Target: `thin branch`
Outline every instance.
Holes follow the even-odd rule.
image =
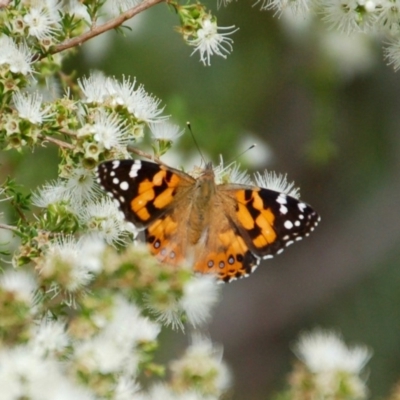
[[[132,146],[129,145],[128,144],[127,149],[129,152],[134,153],[144,158],[150,159],[151,161],[155,161],[160,164],[163,165],[165,165],[159,158],[153,155],[151,155],[147,153]]]
[[[39,137],[45,141],[51,142],[55,144],[60,147],[70,149],[70,150],[74,150],[75,148],[74,146],[70,144],[65,142],[46,135],[39,134]]]
[[[59,130],[61,133],[69,136],[76,137],[77,135],[76,133],[65,128],[63,128]]]
[[[9,230],[15,232],[19,232],[18,228],[17,228],[14,226],[9,225],[0,223],[0,229],[4,229]]]
[[[126,21],[130,19],[141,12],[166,0],[146,0],[134,7],[126,11],[117,17],[105,23],[105,24],[93,27],[90,31],[86,32],[79,36],[72,39],[66,41],[58,45],[53,49],[52,54],[55,54],[65,50],[82,44],[88,40],[101,34],[107,31],[115,28],[121,25]],[[44,54],[43,57],[47,57]]]

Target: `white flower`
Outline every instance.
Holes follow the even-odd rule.
[[[217,284],[214,277],[210,276],[195,276],[184,286],[183,295],[179,302],[187,317],[189,322],[195,327],[209,320],[211,314],[211,310],[218,301],[220,288]]]
[[[175,124],[171,123],[167,121],[162,121],[157,123],[151,122],[149,125],[152,135],[152,137],[156,140],[175,141],[183,134],[184,130],[181,130],[179,126]]]
[[[63,201],[68,200],[68,194],[62,181],[59,180],[51,182],[44,186],[36,192],[33,193],[32,200],[32,204],[36,205],[36,206],[44,208],[49,206],[49,205],[57,203]]]
[[[215,21],[211,21],[211,18],[205,18],[201,24],[201,28],[196,33],[197,38],[188,41],[189,44],[196,47],[192,54],[198,51],[200,54],[200,59],[203,64],[210,66],[210,57],[215,54],[224,58],[233,50],[232,44],[233,40],[227,37],[237,31],[234,26],[226,27],[218,27]],[[222,33],[218,33],[218,30],[231,30],[230,32]]]
[[[294,350],[299,359],[304,363],[305,371],[300,368],[296,372],[301,374],[305,372],[309,386],[312,390],[312,397],[323,399],[342,398],[361,399],[366,398],[367,392],[367,388],[361,373],[371,354],[370,350],[363,346],[359,346],[349,347],[344,344],[340,336],[333,332],[317,330],[311,333],[306,333],[301,336]],[[302,382],[298,378],[293,382]]]
[[[160,327],[146,318],[141,316],[138,308],[121,297],[117,297],[112,312],[110,321],[106,322],[100,333],[91,339],[77,344],[75,354],[76,362],[80,365],[92,372],[109,373],[121,373],[122,375],[129,376],[135,375],[137,370],[139,359],[136,349],[136,345],[141,341],[154,340],[160,331]]]
[[[375,8],[368,4],[368,8],[364,2],[365,1],[349,0],[328,0],[322,3],[323,8],[323,12],[325,15],[324,20],[333,26],[331,27],[348,34],[354,32],[365,32],[371,30],[375,22],[374,23],[376,17]]]
[[[66,192],[70,201],[71,205],[75,211],[75,213],[78,213],[83,203],[93,201],[101,191],[96,183],[95,178],[93,172],[83,168],[76,168],[71,172],[70,176],[66,179],[64,184]]]
[[[20,270],[6,270],[0,277],[0,288],[4,291],[12,293],[16,300],[26,303],[28,305],[32,305],[34,300],[34,294],[38,287],[32,275]]]
[[[122,84],[116,81],[109,81],[109,91],[111,95],[114,95],[115,101],[119,104],[124,105],[132,115],[140,121],[148,123],[163,120],[169,117],[159,115],[163,112],[164,108],[159,108],[161,101],[146,92],[143,85],[139,85],[136,89],[135,86],[136,81],[134,79],[132,82],[124,77]]]
[[[44,358],[37,354],[28,346],[21,346],[10,349],[4,349],[0,351],[0,381],[1,393],[0,395],[2,400],[12,400],[25,398],[32,400],[66,400],[70,399],[91,400],[95,399],[87,390],[80,387],[74,382],[69,380],[65,371],[62,369],[61,364],[50,358]]]
[[[128,376],[123,375],[118,377],[117,383],[113,395],[113,400],[129,400],[136,399],[137,394],[140,389],[140,386],[135,380]]]
[[[45,39],[54,34],[59,27],[59,17],[58,13],[52,14],[45,8],[41,7],[32,7],[29,11],[24,17],[24,20],[27,25],[29,29],[29,35],[33,36],[40,40]],[[56,15],[57,19],[54,18]]]
[[[193,377],[195,377],[199,391],[207,394],[216,395],[220,395],[228,389],[231,383],[231,377],[228,369],[222,358],[222,348],[214,346],[210,340],[199,335],[194,335],[192,339],[192,343],[186,350],[184,355],[178,360],[171,362],[170,367],[172,374],[172,383],[177,387],[185,387],[188,383],[193,381]]]
[[[95,116],[93,124],[91,130],[94,135],[94,139],[108,150],[124,146],[127,142],[127,136],[128,132],[127,127],[117,114],[111,114],[106,112],[105,110],[101,109]]]
[[[397,1],[389,0],[380,0],[380,10],[377,17],[376,21],[376,25],[377,25],[382,29],[390,33],[394,36],[398,35],[400,31],[399,20],[400,22],[400,9],[399,5]]]
[[[43,277],[54,279],[55,286],[54,287],[55,292],[59,291],[58,286],[64,289],[68,292],[73,293],[85,286],[93,279],[93,275],[86,264],[85,253],[81,243],[77,242],[70,236],[61,238],[57,241],[50,244],[44,255],[44,259],[39,265],[39,272]]]
[[[49,109],[49,106],[42,109],[42,96],[37,92],[32,94],[19,92],[13,93],[13,101],[16,108],[20,117],[24,119],[28,120],[33,124],[41,124],[46,117]]]
[[[69,339],[65,329],[65,324],[59,321],[54,321],[44,318],[39,324],[32,329],[32,335],[29,344],[38,355],[45,356],[49,354],[54,354],[63,351],[69,343]]]
[[[262,0],[261,10],[276,10],[276,12],[280,14],[284,11],[288,9],[292,11],[294,15],[299,16],[305,16],[309,12],[310,4],[310,0]]]
[[[257,186],[276,191],[281,193],[286,194],[299,200],[299,188],[294,187],[294,182],[287,182],[286,175],[277,174],[274,172],[270,172],[265,170],[263,175],[258,172],[255,174],[255,178]]]
[[[157,321],[167,326],[172,326],[173,329],[180,329],[184,332],[184,326],[182,321],[185,316],[190,324],[195,327],[201,325],[209,319],[212,308],[218,300],[220,288],[217,284],[213,276],[194,276],[184,285],[182,297],[178,298],[172,293],[166,293],[165,296],[145,296],[145,304],[152,314],[156,316]]]
[[[82,18],[83,19],[90,24],[91,22],[91,18],[89,14],[85,5],[83,4],[78,0],[65,0],[64,3],[64,9],[65,13],[72,15],[73,15],[78,18]]]
[[[371,352],[366,346],[361,346],[347,347],[343,342],[340,336],[333,332],[321,330],[317,330],[311,333],[306,333],[301,336],[295,348],[295,353],[306,365],[310,371],[315,373],[335,371],[340,371],[347,372],[351,374],[359,374],[371,356]]]
[[[30,51],[25,43],[18,45],[9,37],[5,35],[0,36],[0,46],[1,50],[0,55],[0,65],[8,64],[11,72],[16,73],[20,73],[24,75],[27,75],[32,73],[31,65],[33,61],[33,55]]]
[[[78,79],[78,84],[84,95],[86,99],[84,100],[88,103],[102,103],[108,95],[107,87],[106,83],[108,79],[100,72],[96,71],[91,73],[89,77],[83,77],[82,79]]]
[[[400,69],[400,40],[395,40],[397,41],[392,41],[384,50],[385,57],[388,61],[388,64],[393,66],[394,70],[397,71]]]
[[[81,221],[87,228],[90,233],[105,240],[109,244],[123,244],[129,241],[129,235],[130,231],[127,230],[128,226],[123,215],[113,200],[108,197],[105,197],[100,200],[89,202],[79,211],[78,215]]]
[[[220,164],[214,168],[215,180],[217,184],[232,184],[254,185],[250,177],[247,173],[247,171],[241,171],[239,163],[233,162],[224,167],[222,155],[220,158]]]
[[[164,109],[159,107],[162,101],[147,93],[141,84],[136,89],[136,80],[124,77],[122,83],[113,78],[105,78],[102,74],[95,72],[88,77],[77,81],[86,98],[86,102],[91,103],[106,104],[111,107],[124,106],[138,121],[147,123],[159,121],[168,118],[167,116],[160,116]]]

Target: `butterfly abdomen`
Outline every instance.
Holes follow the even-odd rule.
[[[188,223],[188,241],[190,245],[197,245],[201,239],[205,239],[204,234],[208,229],[209,225],[212,223],[211,218],[213,210],[212,205],[215,199],[216,187],[214,180],[214,177],[207,174],[202,176],[197,182],[197,184],[193,194],[192,203]]]

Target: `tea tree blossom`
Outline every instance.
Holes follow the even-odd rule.
[[[262,174],[258,172],[255,175],[255,181],[258,186],[285,194],[286,194],[295,198],[300,199],[299,188],[295,187],[293,182],[288,182],[286,176],[287,175],[277,174],[275,172],[267,171],[267,170]]]
[[[35,6],[30,9],[28,13],[24,17],[24,21],[28,27],[29,35],[33,36],[40,40],[48,38],[53,35],[59,27],[58,28],[59,21],[59,17],[58,13],[51,14],[45,7]]]
[[[204,18],[199,29],[197,30],[195,38],[188,40],[188,43],[196,49],[191,53],[193,54],[199,52],[201,61],[204,65],[211,66],[211,56],[216,55],[224,58],[234,50],[232,46],[233,40],[229,36],[236,32],[235,26],[225,27],[218,27],[216,22],[211,20],[211,18]],[[228,31],[224,33],[218,31]]]
[[[3,34],[0,38],[0,46],[1,50],[0,55],[0,65],[8,65],[11,72],[16,73],[14,74],[20,73],[23,75],[30,75],[33,71],[31,67],[33,60],[33,55],[26,44],[23,43],[18,45],[9,37]]]
[[[13,93],[13,101],[16,108],[20,117],[24,119],[28,120],[33,124],[41,124],[48,114],[49,107],[42,108],[42,96],[37,92],[32,94],[19,92]]]
[[[321,330],[317,330],[310,333],[305,333],[301,336],[294,349],[296,354],[303,364],[299,364],[292,373],[290,377],[291,387],[290,391],[294,397],[325,398],[358,399],[366,399],[367,391],[364,376],[362,374],[364,367],[371,356],[371,352],[366,346],[346,346],[339,335],[333,332]]]

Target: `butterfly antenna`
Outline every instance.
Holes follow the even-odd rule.
[[[226,165],[227,165],[233,162],[239,158],[243,155],[257,146],[257,144],[253,143],[253,144],[249,146],[249,147],[239,154],[237,155],[226,163]]]
[[[206,163],[205,158],[203,154],[192,130],[190,122],[189,121],[185,124],[187,124],[187,127],[191,135],[197,149],[205,165]]]

